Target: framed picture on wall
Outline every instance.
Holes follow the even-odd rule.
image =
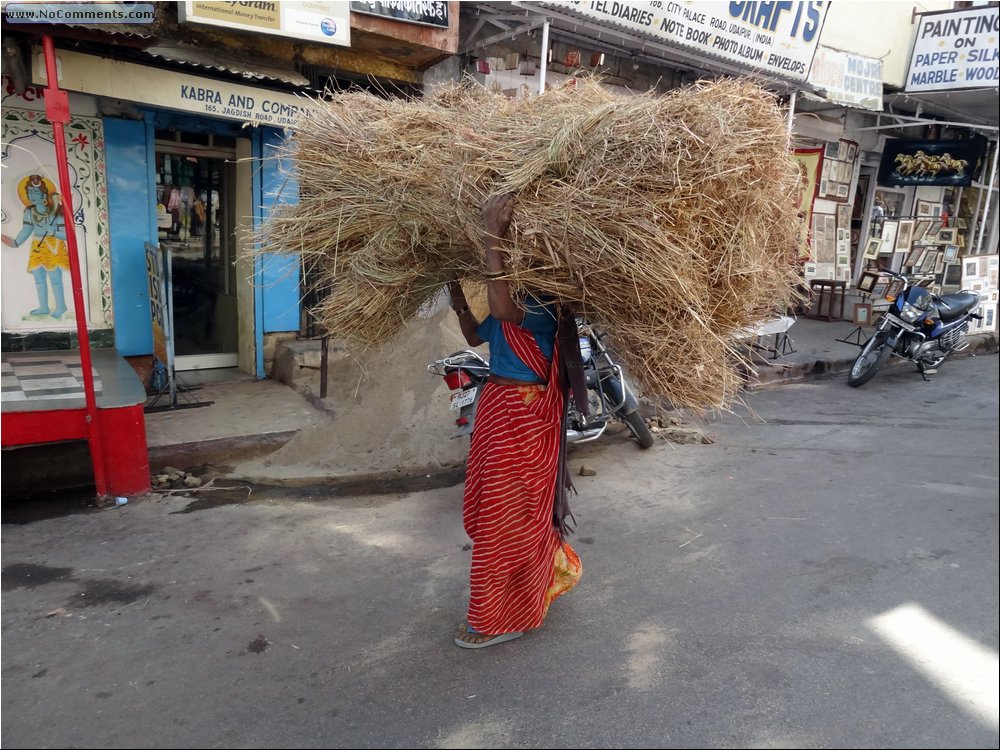
[[[867,241],[862,258],[870,260],[877,258],[881,248],[882,242],[881,237],[870,237]]]
[[[916,215],[919,217],[927,217],[932,216],[931,209],[932,203],[926,200],[918,200],[916,203]]]
[[[895,220],[886,220],[883,224],[881,237],[882,243],[880,252],[885,253],[890,253],[894,252],[899,222]]]
[[[929,219],[917,219],[914,224],[912,239],[913,244],[924,242],[933,224],[933,222]]]
[[[912,245],[912,241],[915,222],[911,219],[899,220],[895,248],[895,252],[908,252]]]
[[[956,240],[957,230],[954,228],[942,228],[937,231],[936,241],[942,244],[955,244]]]
[[[958,256],[958,250],[959,248],[955,245],[947,245],[943,255],[944,261],[948,263],[952,263],[956,261]]]

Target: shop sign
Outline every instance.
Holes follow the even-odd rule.
[[[320,42],[342,46],[350,46],[349,0],[296,2],[289,0],[270,2],[222,2],[203,0],[185,0],[178,4],[180,22],[213,25],[235,30],[291,37],[300,41]]]
[[[938,91],[971,88],[996,87],[1000,78],[1000,52],[996,41],[1000,32],[1000,8],[994,5],[965,10],[928,13],[922,15],[915,35],[904,90],[908,92]]]
[[[569,10],[608,26],[618,26],[671,46],[680,47],[788,79],[804,81],[807,77],[829,4],[826,0],[779,2],[660,2],[656,0],[635,2],[612,0],[556,0],[542,4]]]
[[[290,94],[237,84],[67,51],[60,50],[57,54],[59,59],[60,85],[69,90],[237,121],[255,125],[267,125],[284,128],[293,126],[300,111],[309,105],[309,99]],[[33,75],[35,81],[46,81],[44,59],[40,53],[34,57]]]
[[[352,1],[349,6],[352,12],[383,17],[404,22],[427,25],[443,28],[449,28],[449,10],[447,0],[414,0],[412,1],[394,1],[382,2]]]
[[[809,76],[809,82],[818,88],[825,90],[827,100],[854,107],[876,111],[882,111],[883,82],[882,77],[882,64],[880,60],[861,56],[818,45]]]

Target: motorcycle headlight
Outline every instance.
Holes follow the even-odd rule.
[[[911,323],[921,318],[925,315],[925,311],[910,303],[904,303],[904,304],[900,312],[900,318],[905,321]]]

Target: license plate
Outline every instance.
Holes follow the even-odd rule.
[[[917,327],[902,320],[896,316],[890,313],[886,313],[886,316],[890,323],[897,325],[910,332],[914,332],[917,331]]]
[[[453,410],[457,410],[463,407],[474,403],[478,387],[472,387],[455,394],[451,396],[450,408]]]

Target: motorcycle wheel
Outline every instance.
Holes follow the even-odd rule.
[[[624,421],[632,434],[637,440],[642,449],[649,449],[654,443],[654,439],[640,412],[636,409],[624,417]]]
[[[892,354],[892,350],[886,343],[884,337],[880,336],[870,347],[866,345],[853,363],[848,378],[848,385],[852,387],[859,387],[871,380]]]

